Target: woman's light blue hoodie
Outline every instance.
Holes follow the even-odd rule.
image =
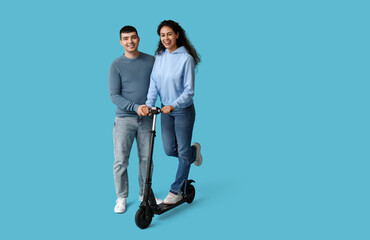
[[[157,55],[155,61],[151,75],[150,85],[147,97],[146,105],[152,108],[155,104],[159,93],[162,104],[166,106],[171,104],[175,109],[181,108],[185,108],[193,104],[195,71],[195,65],[193,57],[189,54],[184,46],[181,46],[171,53],[166,49],[159,55]]]

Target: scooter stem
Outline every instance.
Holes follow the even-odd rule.
[[[153,123],[151,133],[150,143],[149,156],[149,162],[147,166],[147,172],[145,184],[145,190],[143,200],[144,204],[145,203],[147,202],[148,196],[150,192],[152,183],[152,174],[153,156],[154,141],[156,133],[155,128],[156,124],[156,120],[157,116],[161,111],[161,109],[157,107],[153,107],[150,109],[150,113],[154,115],[153,118]]]

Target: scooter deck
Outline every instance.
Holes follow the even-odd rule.
[[[161,214],[170,210],[186,202],[186,198],[183,198],[182,200],[175,204],[166,204],[162,203],[158,205],[158,210],[155,210],[154,213],[158,215],[162,215]]]

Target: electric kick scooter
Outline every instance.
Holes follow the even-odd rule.
[[[174,208],[186,202],[190,204],[193,200],[195,196],[195,187],[191,184],[195,181],[189,179],[182,187],[183,199],[175,204],[167,205],[163,203],[158,205],[151,187],[152,183],[152,175],[153,155],[154,141],[156,133],[155,128],[157,115],[161,113],[161,109],[157,107],[153,107],[150,109],[150,113],[153,114],[153,124],[151,132],[150,149],[149,155],[150,157],[149,162],[147,168],[147,172],[143,199],[135,216],[135,222],[138,227],[142,229],[147,228],[150,224],[154,215],[155,214],[160,215],[165,212]]]

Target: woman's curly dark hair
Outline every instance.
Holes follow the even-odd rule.
[[[178,48],[179,47],[184,46],[187,50],[188,52],[193,58],[195,62],[196,67],[201,60],[200,57],[194,47],[187,38],[185,32],[185,30],[176,22],[172,20],[165,20],[160,23],[160,24],[157,29],[157,33],[160,37],[160,31],[162,27],[167,26],[171,28],[175,33],[175,34],[179,33],[179,37],[176,42]],[[164,45],[162,44],[161,40],[159,40],[158,47],[155,53],[155,54],[159,55],[166,49]]]

